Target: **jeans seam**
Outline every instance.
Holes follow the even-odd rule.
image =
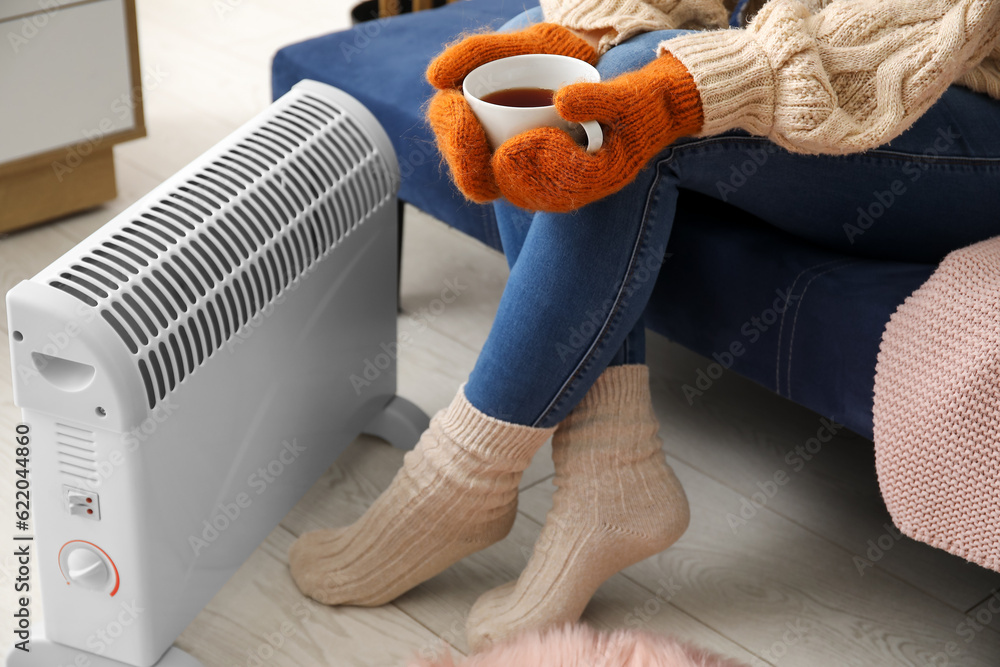
[[[886,159],[896,161],[906,161],[933,165],[986,166],[1000,166],[1000,157],[952,156],[935,156],[878,147],[855,153],[835,155],[817,154],[793,154],[765,137],[733,135],[717,135],[670,146],[670,151],[677,151],[707,147],[716,144],[734,143],[743,144],[767,144],[793,155],[821,157],[848,160],[869,157]]]
[[[535,428],[550,415],[558,404],[568,393],[568,389],[571,385],[581,374],[582,370],[593,357],[594,351],[607,336],[609,324],[620,311],[623,295],[635,271],[639,253],[648,234],[650,213],[653,200],[657,199],[656,195],[661,179],[659,165],[669,160],[669,157],[656,162],[657,174],[647,194],[641,225],[636,237],[630,258],[628,268],[619,287],[613,304],[594,340],[577,365],[538,418],[531,424]]]
[[[777,346],[776,373],[776,381],[775,392],[781,395],[780,387],[781,379],[782,344],[783,337],[784,325],[788,312],[791,308],[789,304],[782,314],[779,326]],[[792,299],[794,294],[795,288],[802,277],[806,274],[819,268],[844,261],[843,257],[834,260],[830,260],[813,265],[801,271],[795,278],[789,288],[788,293],[788,298]]]
[[[897,161],[901,160],[911,162],[935,165],[987,166],[1000,166],[1000,158],[968,156],[964,157],[950,156],[936,156],[879,148],[875,148],[855,155],[859,157],[872,156],[880,157]],[[849,154],[842,157],[851,157]]]
[[[807,290],[811,284],[821,277],[850,265],[858,263],[858,260],[850,260],[831,267],[813,276],[805,285],[796,305],[796,312],[792,322],[791,330],[789,336],[789,341],[786,373],[787,381],[787,392],[786,397],[791,400],[792,396],[791,388],[792,362],[794,342],[794,334],[796,327],[798,318]]]

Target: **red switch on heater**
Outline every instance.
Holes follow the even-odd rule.
[[[98,494],[75,488],[63,485],[64,498],[68,512],[72,515],[94,520],[100,520],[100,510]]]

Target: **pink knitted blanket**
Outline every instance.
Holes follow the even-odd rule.
[[[910,296],[891,318],[883,335],[875,377],[874,426],[877,473],[881,491],[894,523],[906,535],[1000,572],[1000,236],[950,253],[926,283]]]

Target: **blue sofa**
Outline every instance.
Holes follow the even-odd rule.
[[[778,393],[871,439],[873,386],[877,354],[884,325],[900,303],[929,277],[935,265],[879,261],[832,252],[775,229],[722,202],[695,193],[683,192],[668,253],[646,313],[647,327],[710,359],[684,389],[693,400],[719,375],[719,366],[727,367]],[[453,186],[440,163],[431,132],[423,120],[423,107],[434,91],[423,77],[427,65],[443,46],[469,30],[495,28],[536,3],[530,0],[463,0],[440,8],[380,20],[283,48],[275,55],[272,72],[273,96],[277,99],[301,79],[316,79],[345,90],[366,105],[384,125],[399,157],[402,177],[400,198],[499,251],[501,245],[492,208],[468,203]]]

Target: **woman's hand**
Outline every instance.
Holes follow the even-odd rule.
[[[492,151],[483,129],[462,94],[461,85],[467,73],[488,62],[509,56],[538,53],[564,55],[581,59],[593,64],[597,62],[597,52],[588,40],[558,25],[541,22],[519,32],[473,35],[449,47],[432,62],[427,71],[427,80],[438,89],[428,108],[427,117],[436,137],[439,149],[449,166],[454,182],[467,198],[478,203],[485,203],[501,196],[490,163]]]
[[[615,193],[633,180],[650,159],[678,138],[700,131],[703,118],[700,97],[692,77],[682,63],[667,52],[643,68],[605,82],[572,84],[559,90],[553,100],[562,118],[575,122],[598,120],[604,132],[604,147],[590,155],[562,130],[547,127],[528,131],[509,140],[499,147],[491,160],[495,182],[501,194],[515,205],[530,210],[566,212]]]

